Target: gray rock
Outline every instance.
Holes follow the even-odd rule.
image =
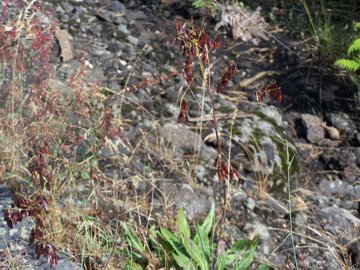
[[[341,208],[335,207],[327,207],[318,212],[318,216],[323,222],[323,228],[327,231],[331,232],[334,235],[344,234],[344,233],[348,236],[352,236],[356,234],[356,227],[360,227],[360,219],[356,217],[346,210]]]
[[[130,20],[144,20],[148,18],[143,11],[139,10],[134,11],[132,10],[127,10],[126,15],[126,17]]]
[[[356,125],[349,115],[341,112],[342,113],[330,113],[326,116],[326,120],[333,126],[337,128],[340,132],[340,133],[345,135],[349,137],[354,137],[357,132],[357,128]]]
[[[126,9],[125,5],[117,0],[112,0],[114,1],[111,1],[107,8],[109,10],[115,12],[125,12],[126,10]]]
[[[206,216],[211,207],[212,195],[211,190],[204,188],[197,188],[193,189],[189,184],[179,184],[172,181],[166,181],[161,183],[161,189],[163,193],[161,196],[166,196],[167,200],[174,202],[174,204],[176,211],[182,208],[187,216],[190,220],[197,218]]]
[[[257,250],[261,252],[261,253],[265,255],[269,255],[271,251],[272,249],[273,251],[273,244],[274,244],[270,234],[267,226],[263,224],[258,221],[254,221],[256,222],[246,224],[244,228],[244,229],[250,237],[250,238],[256,235],[258,235],[259,236],[261,240],[261,244],[258,246]]]
[[[181,151],[178,153],[189,154],[197,154],[200,150],[200,154],[203,159],[213,161],[217,155],[216,150],[206,145],[201,138],[199,134],[190,130],[187,126],[168,123],[158,129],[159,135],[167,142],[171,143],[174,147],[176,151]]]
[[[250,197],[248,198],[247,198],[246,202],[246,206],[248,210],[252,212],[255,208],[256,206],[256,202]]]
[[[134,45],[137,46],[139,42],[139,39],[133,36],[129,35],[128,37],[127,35],[127,40]]]
[[[330,196],[334,195],[343,196],[348,196],[352,197],[354,194],[354,187],[348,183],[344,182],[337,178],[335,181],[323,180],[320,182],[319,187],[320,192],[326,195]]]
[[[294,159],[291,167],[291,174],[297,173],[299,170],[299,162],[295,147],[287,135],[286,130],[287,124],[281,118],[275,108],[266,110],[257,108],[250,108],[251,117],[242,118],[234,123],[233,128],[233,137],[234,141],[238,141],[253,153],[250,163],[246,164],[246,160],[239,155],[235,156],[235,162],[241,163],[247,170],[254,174],[259,173],[266,175],[272,176],[277,172],[283,172],[287,170],[286,163],[287,165],[287,150],[290,155],[290,160],[294,155]],[[282,185],[284,188],[284,178],[278,174],[269,183],[269,188],[275,188]],[[248,158],[248,154],[244,151],[243,156]]]
[[[58,263],[56,267],[54,267],[51,265],[47,264],[47,262],[44,262],[40,265],[35,268],[38,270],[82,270],[83,268],[68,260],[70,259],[63,257],[58,259]]]
[[[298,121],[297,130],[301,129],[300,130],[299,133],[305,135],[305,137],[309,142],[314,143],[320,143],[325,137],[325,131],[322,122],[320,118],[316,116],[308,114],[302,114],[300,118],[300,121]]]
[[[65,1],[61,3],[62,8],[63,8],[66,13],[70,13],[74,10],[74,6],[68,2],[65,2]]]

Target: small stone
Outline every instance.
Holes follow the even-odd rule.
[[[12,237],[18,233],[18,230],[16,229],[10,229],[9,232],[10,237]]]
[[[295,121],[296,127],[297,132],[299,136],[305,137],[309,142],[314,143],[320,143],[325,137],[325,132],[322,121],[319,117],[309,114],[302,114],[300,118]]]
[[[139,42],[139,39],[138,39],[133,36],[129,35],[130,36],[127,36],[128,41],[134,45],[137,46]]]
[[[327,136],[332,140],[339,140],[340,138],[340,134],[339,130],[334,127],[330,127],[326,126],[325,128]]]
[[[256,206],[256,202],[250,197],[248,199],[247,197],[246,204],[247,208],[249,211],[253,211]]]

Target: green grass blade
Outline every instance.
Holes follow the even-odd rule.
[[[209,263],[207,262],[203,252],[202,251],[191,239],[184,239],[184,246],[187,252],[191,257],[197,264],[200,268],[202,270],[209,270],[210,268]]]
[[[215,203],[212,201],[211,207],[209,213],[205,219],[202,225],[201,226],[205,234],[208,235],[210,232],[213,225],[214,220],[215,216]]]
[[[188,223],[184,214],[183,208],[182,210],[181,208],[177,216],[178,229],[180,234],[185,237],[190,238],[191,234],[190,229],[190,227]]]

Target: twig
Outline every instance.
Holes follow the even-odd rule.
[[[252,77],[247,79],[242,80],[236,87],[236,90],[240,90],[243,88],[245,88],[257,81],[263,78],[264,77],[269,76],[280,75],[284,74],[284,72],[278,71],[261,71]]]
[[[188,116],[187,119],[188,122],[200,122],[209,121],[213,120],[213,116],[212,114],[208,114],[201,117],[193,117]],[[228,120],[234,118],[229,114],[216,114],[215,117],[216,117],[218,121],[223,120]],[[235,119],[248,118],[254,117],[257,115],[249,114],[242,114],[240,115],[236,115]]]

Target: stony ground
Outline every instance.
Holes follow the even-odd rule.
[[[212,56],[214,78],[219,77],[228,60],[234,60],[238,71],[232,86],[223,94],[216,97],[216,109],[225,115],[219,122],[221,133],[230,135],[222,137],[226,152],[229,148],[232,164],[240,170],[240,181],[229,188],[229,209],[226,216],[224,236],[230,241],[258,233],[262,241],[258,249],[257,260],[266,262],[278,269],[294,269],[294,262],[291,240],[289,236],[289,196],[292,208],[291,214],[299,265],[303,269],[360,269],[360,124],[354,91],[346,79],[322,67],[307,64],[308,57],[301,40],[290,40],[286,31],[273,34],[257,43],[234,40],[224,27],[220,27],[223,48]],[[117,153],[104,147],[102,165],[106,175],[118,182],[125,181],[139,197],[146,197],[158,222],[163,215],[168,219],[182,207],[190,219],[202,218],[207,212],[212,198],[220,201],[222,189],[213,166],[216,150],[208,135],[213,134],[209,123],[196,120],[200,115],[195,104],[190,104],[190,115],[194,121],[186,125],[177,123],[179,93],[187,84],[180,76],[152,87],[144,87],[126,96],[122,112],[127,124],[125,132],[127,143],[117,142]],[[74,56],[70,61],[59,63],[57,78],[53,80],[52,87],[65,88],[63,81],[79,66],[83,49],[87,52],[88,68],[87,83],[97,82],[116,92],[141,80],[181,70],[183,61],[181,54],[173,44],[174,30],[173,19],[186,20],[192,17],[198,22],[204,14],[202,10],[195,10],[182,1],[161,1],[69,0],[46,2],[47,6],[59,20],[60,27],[68,31]],[[11,252],[23,269],[47,269],[46,263],[36,261],[27,240],[32,223],[27,219],[10,231],[3,221],[0,225],[1,238],[0,251]],[[281,104],[271,100],[261,103],[255,101],[255,90],[275,78],[283,90],[284,99]],[[10,206],[11,196],[6,189],[0,187],[0,209]],[[75,265],[63,258],[56,269],[79,269]],[[220,16],[206,20],[211,35]],[[247,85],[243,82],[262,72],[262,76]],[[118,160],[128,160],[127,167],[120,166]],[[103,208],[110,208],[104,197]],[[54,50],[54,57],[59,54],[59,47]],[[119,102],[112,105],[115,113]],[[275,26],[270,26],[268,32],[275,30]],[[205,108],[205,115],[210,113],[209,108]]]

